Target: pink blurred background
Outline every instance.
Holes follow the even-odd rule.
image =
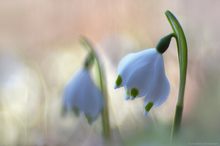
[[[166,72],[171,84],[171,91],[168,101],[160,107],[153,110],[149,117],[144,117],[142,100],[124,101],[124,90],[117,91],[113,89],[117,65],[120,59],[128,53],[147,48],[155,47],[161,37],[171,32],[172,30],[164,14],[165,10],[170,10],[176,15],[183,27],[187,38],[189,50],[189,63],[184,114],[182,126],[181,142],[188,145],[201,144],[220,144],[219,108],[220,102],[218,89],[220,85],[218,64],[220,60],[219,51],[220,43],[219,39],[220,31],[219,8],[220,2],[216,0],[173,1],[125,0],[65,0],[61,1],[55,0],[43,0],[33,1],[22,0],[18,1],[0,1],[0,8],[0,134],[0,145],[32,145],[36,146],[77,145],[104,145],[101,134],[100,117],[94,125],[89,125],[83,117],[78,118],[74,116],[61,117],[61,105],[63,88],[72,75],[81,67],[87,52],[79,42],[80,36],[85,36],[92,41],[105,66],[109,92],[111,125],[113,132],[112,145],[142,145],[147,143],[151,144],[158,140],[169,144],[169,135],[172,122],[178,89],[178,83],[179,77],[176,47],[174,39],[169,49],[164,55]]]

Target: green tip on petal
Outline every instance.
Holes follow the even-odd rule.
[[[72,110],[75,115],[75,116],[79,116],[80,111],[79,110],[79,109],[75,107],[73,108],[72,109]]]
[[[90,125],[93,123],[94,119],[90,116],[86,114],[85,116],[87,120]]]
[[[148,113],[150,111],[154,104],[153,102],[149,102],[145,107],[145,109]]]
[[[130,97],[130,91],[128,90],[126,90],[126,99],[127,101]]]
[[[132,88],[131,91],[131,95],[132,97],[136,97],[137,96],[139,92],[138,89],[134,88]]]
[[[116,83],[116,87],[119,87],[122,83],[122,78],[119,74],[118,76],[115,83]]]

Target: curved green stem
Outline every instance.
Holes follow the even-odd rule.
[[[172,27],[173,31],[174,31],[177,44],[178,48],[179,69],[180,77],[179,88],[178,99],[177,101],[175,114],[174,121],[172,129],[172,138],[177,135],[180,128],[182,117],[183,108],[184,102],[184,94],[186,81],[187,65],[187,44],[185,35],[182,28],[180,24],[176,18],[170,11],[166,11],[165,13],[169,22]]]
[[[103,95],[104,101],[104,107],[102,111],[102,118],[103,134],[106,139],[109,139],[110,137],[111,132],[110,129],[109,115],[108,106],[108,97],[106,80],[104,71],[98,56],[95,51],[93,46],[92,45],[87,39],[83,37],[81,40],[81,43],[87,48],[88,48],[96,66],[98,72],[99,80],[99,84],[101,91]],[[92,62],[91,58],[89,56],[90,61]]]

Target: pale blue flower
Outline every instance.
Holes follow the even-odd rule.
[[[64,92],[64,96],[63,100],[64,108],[69,111],[72,110],[78,111],[84,113],[89,122],[91,122],[95,120],[98,116],[102,110],[103,106],[103,99],[101,91],[98,88],[94,83],[92,79],[89,71],[85,68],[83,68],[74,76],[73,77],[66,86]]]
[[[126,91],[126,99],[133,99],[137,97],[145,97],[145,108],[147,112],[154,106],[158,106],[162,104],[167,98],[170,90],[170,87],[169,82],[165,74],[163,57],[161,53],[160,53],[154,48],[150,48],[152,49],[147,49],[136,53],[132,53],[125,56],[120,62],[118,68],[118,79],[117,77],[115,88],[124,87]]]

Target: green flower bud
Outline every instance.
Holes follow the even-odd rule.
[[[174,37],[174,34],[172,33],[168,35],[160,39],[160,40],[156,47],[157,51],[162,54],[167,50],[171,41],[172,37]]]

